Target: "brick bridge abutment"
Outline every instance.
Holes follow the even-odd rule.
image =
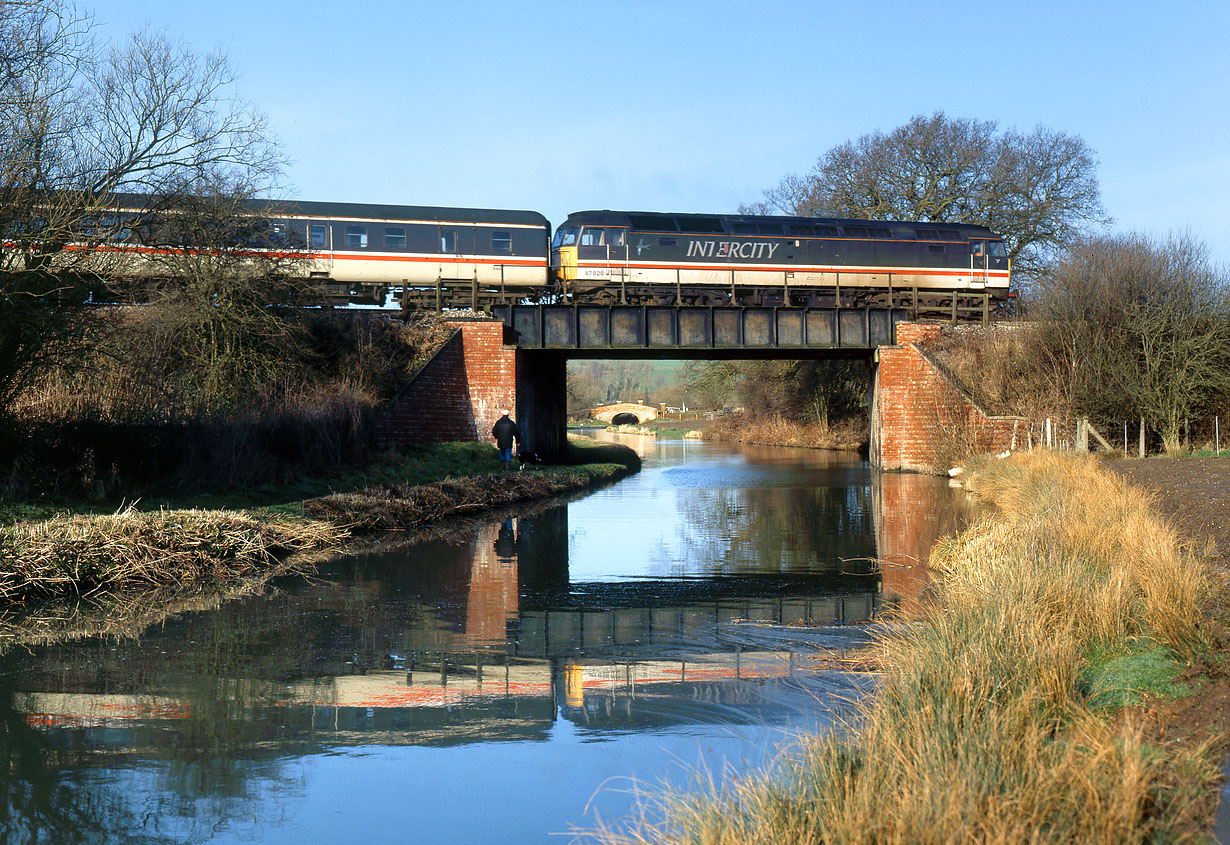
[[[457,331],[396,395],[377,434],[384,445],[449,441],[491,442],[490,431],[501,408],[511,409],[522,431],[522,451],[546,461],[561,460],[566,450],[566,350],[517,348],[511,330],[498,320],[466,320],[455,322]],[[1028,425],[1021,418],[988,416],[920,346],[940,333],[938,324],[896,323],[896,346],[880,346],[870,354],[868,394],[871,463],[882,470],[943,471],[952,453],[971,446],[995,452],[1016,448]]]

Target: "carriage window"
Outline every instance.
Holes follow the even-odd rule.
[[[580,246],[601,246],[603,243],[603,238],[604,230],[600,228],[587,227],[582,231]]]
[[[494,231],[491,236],[492,240],[492,251],[498,253],[511,253],[511,237],[509,231]]]
[[[455,253],[455,234],[454,230],[448,229],[440,229],[440,251],[443,253]]]
[[[366,228],[361,226],[346,226],[346,246],[349,248],[367,248],[367,235]]]
[[[406,232],[404,227],[386,227],[385,232],[385,243],[386,247],[395,248],[404,248],[406,244]]]
[[[326,244],[326,226],[323,224],[310,224],[310,246],[313,248],[325,248]]]

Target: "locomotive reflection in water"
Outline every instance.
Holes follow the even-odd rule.
[[[792,726],[824,726],[871,681],[834,667],[833,659],[866,642],[873,615],[907,600],[894,591],[924,589],[923,581],[880,572],[874,558],[887,555],[904,564],[925,556],[933,537],[961,521],[954,492],[938,478],[873,474],[865,463],[799,450],[747,449],[681,442],[657,445],[641,473],[595,494],[454,538],[375,550],[321,568],[314,578],[281,580],[277,591],[174,617],[131,640],[92,640],[11,651],[0,660],[0,722],[11,765],[0,782],[10,800],[0,838],[39,828],[47,840],[130,839],[134,830],[171,841],[398,841],[410,828],[427,841],[538,841],[583,819],[590,798],[611,812],[624,812],[631,798],[619,792],[593,796],[608,779],[635,774],[654,780],[674,761],[757,766]]]
[[[259,615],[275,621],[305,615],[304,640],[282,656],[284,680],[252,678],[250,669],[231,667],[236,680],[218,684],[253,724],[253,741],[275,720],[281,742],[366,742],[425,743],[466,741],[467,723],[483,737],[534,735],[553,723],[557,709],[579,720],[685,720],[695,715],[697,699],[748,707],[745,718],[760,719],[755,708],[773,705],[741,683],[791,678],[814,667],[815,659],[865,642],[856,623],[869,622],[884,605],[916,605],[927,581],[920,562],[935,539],[964,519],[947,490],[927,476],[879,474],[864,498],[785,489],[760,491],[765,497],[734,509],[721,489],[688,504],[699,513],[719,513],[724,541],[737,550],[740,532],[758,539],[757,557],[771,567],[741,566],[721,577],[577,583],[568,579],[568,507],[483,527],[468,542],[434,541],[413,547],[414,557],[431,558],[436,577],[406,577],[406,549],[359,557],[339,577],[343,593],[327,582],[289,584]],[[114,729],[141,748],[140,733],[207,717],[213,705],[141,683],[159,674],[142,660],[114,663],[114,652],[86,650],[78,667],[57,673],[53,687],[32,683],[12,700],[28,724],[44,727]],[[835,568],[836,549],[803,549],[782,541],[805,519],[844,526],[838,537],[846,560]],[[172,642],[191,631],[151,634],[142,650],[159,662],[174,662]],[[318,639],[321,617],[328,617],[335,630]],[[215,639],[219,631],[192,632],[192,638]],[[883,580],[876,576],[876,558],[884,560]]]

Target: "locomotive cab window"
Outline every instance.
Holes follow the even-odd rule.
[[[585,227],[581,235],[580,246],[601,246],[604,242],[604,230],[600,228],[590,227]]]
[[[552,246],[556,248],[563,247],[569,247],[576,244],[579,228],[571,227],[558,230],[553,240]]]
[[[625,233],[624,229],[614,228],[606,230],[606,242],[608,246],[622,248],[625,243]]]
[[[1002,258],[1006,257],[1006,251],[1002,241],[989,241],[987,245],[989,256],[995,258]]]
[[[496,253],[500,253],[511,254],[511,236],[509,231],[493,231],[491,237],[492,251]]]
[[[349,248],[367,248],[367,234],[366,227],[360,226],[346,226],[346,246]]]
[[[986,241],[970,241],[970,248],[971,252],[974,256],[981,257],[985,255],[986,251]]]

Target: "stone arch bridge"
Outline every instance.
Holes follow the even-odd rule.
[[[623,415],[630,415],[636,418],[636,424],[656,419],[659,411],[653,407],[638,403],[624,403],[614,403],[593,408],[589,411],[591,418],[600,420],[609,424],[613,423],[616,417]]]

